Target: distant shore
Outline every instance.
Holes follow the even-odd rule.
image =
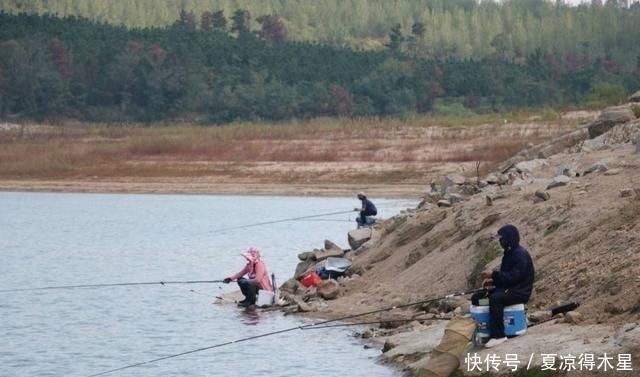
[[[90,193],[162,194],[207,195],[254,195],[277,196],[353,196],[356,191],[366,191],[371,197],[398,198],[409,198],[414,199],[423,196],[426,189],[424,185],[407,184],[383,185],[329,184],[279,184],[228,182],[211,182],[205,179],[179,179],[175,178],[149,179],[133,179],[105,180],[0,180],[0,191],[31,192]]]

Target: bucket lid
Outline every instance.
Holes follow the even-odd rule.
[[[353,263],[349,260],[345,258],[332,257],[328,257],[326,262],[325,269],[329,271],[343,272],[347,270],[352,264]]]
[[[470,310],[471,313],[488,313],[489,311],[489,306],[477,306],[471,305]]]

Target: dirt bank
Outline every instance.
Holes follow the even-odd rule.
[[[375,119],[315,120],[293,124],[241,124],[222,127],[89,125],[70,124],[57,126],[0,124],[0,190],[108,192],[315,195],[353,195],[353,188],[372,187],[378,197],[410,196],[421,195],[430,181],[446,174],[475,172],[475,162],[480,161],[483,169],[504,159],[525,146],[547,140],[584,122],[585,118],[562,120],[523,120],[519,122],[500,120],[490,124],[475,124],[471,119],[452,126],[434,126],[429,118],[407,122]]]
[[[452,176],[435,184],[433,191],[422,206],[375,225],[370,240],[345,255],[353,260],[352,277],[340,281],[337,299],[323,300],[312,290],[305,291],[292,281],[284,288],[305,303],[301,306],[313,316],[334,318],[417,301],[478,286],[482,269],[497,267],[501,256],[499,245],[490,237],[504,224],[514,224],[520,229],[522,243],[530,252],[537,270],[534,295],[528,304],[529,313],[542,312],[561,302],[580,301],[579,315],[566,319],[560,318],[533,328],[528,335],[510,340],[501,348],[491,350],[492,354],[534,355],[531,365],[541,365],[541,353],[574,354],[580,352],[633,354],[634,369],[640,368],[640,223],[640,155],[632,142],[640,133],[640,120],[624,120],[601,136],[588,139],[593,127],[585,128],[578,143],[566,145],[566,139],[559,139],[560,147],[537,149],[535,161],[513,161],[506,169],[487,176],[480,181]],[[385,358],[411,370],[414,375],[421,375],[419,367],[430,354],[430,350],[442,334],[442,325],[433,320],[464,314],[469,308],[465,300],[453,300],[445,305],[425,305],[399,309],[368,317],[363,320],[382,320],[419,317],[420,321],[391,331],[374,326],[367,336],[379,335],[382,343],[398,332],[403,334],[391,340],[392,347],[408,347],[406,352]],[[487,351],[477,351],[486,357]]]
[[[413,198],[420,197],[425,191],[425,185],[368,185],[342,184],[322,185],[250,183],[233,182],[228,184],[217,179],[197,178],[188,180],[177,178],[148,178],[144,179],[128,178],[126,179],[96,180],[0,180],[0,191],[49,192],[118,193],[151,194],[200,194],[223,195],[268,195],[301,196],[353,196],[355,192],[365,190],[375,197],[398,198]]]

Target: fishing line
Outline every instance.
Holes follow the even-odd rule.
[[[147,282],[118,283],[99,284],[77,285],[55,286],[32,288],[5,289],[0,291],[0,293],[15,292],[31,291],[46,290],[65,289],[88,288],[110,287],[123,286],[132,286],[155,285],[184,284],[198,284],[219,283],[223,283],[223,280],[196,280],[194,281],[169,281]]]
[[[225,232],[231,230],[243,229],[251,227],[274,224],[279,223],[292,221],[308,219],[318,217],[343,214],[354,212],[351,210],[349,211],[343,211],[330,213],[326,213],[314,215],[303,216],[299,217],[276,220],[256,223],[238,226],[223,228],[215,229],[210,231],[206,233],[216,233]]]
[[[181,286],[174,285],[173,288],[179,289],[184,291],[188,291],[196,294],[208,297],[211,297],[211,295],[198,291],[193,289],[180,287]]]
[[[396,309],[420,305],[459,296],[485,291],[490,288],[480,288],[473,290],[450,294],[437,298],[419,301],[411,303],[383,308],[361,313],[305,325],[293,327],[249,337],[239,339],[210,346],[200,348],[176,354],[166,356],[146,361],[128,365],[114,369],[87,376],[88,377],[96,377],[127,369],[136,367],[161,361],[186,355],[204,351],[229,345],[248,341],[269,336],[276,335],[297,330],[313,329],[319,326],[334,322],[339,322],[354,318]]]
[[[350,220],[336,219],[305,219],[300,221],[317,222],[354,222]]]

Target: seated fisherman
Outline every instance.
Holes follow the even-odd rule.
[[[354,208],[354,211],[358,211],[360,212],[359,216],[356,220],[358,224],[358,227],[360,227],[367,224],[366,219],[367,216],[373,216],[377,215],[377,209],[373,203],[369,200],[363,192],[358,192],[357,197],[362,203],[360,208]]]
[[[520,237],[517,228],[512,225],[505,225],[498,232],[499,240],[504,252],[500,269],[495,271],[486,270],[482,273],[483,279],[482,286],[496,286],[492,291],[474,294],[471,298],[473,305],[478,305],[480,299],[489,296],[490,316],[490,339],[484,347],[490,348],[502,343],[507,340],[504,328],[504,307],[528,302],[532,292],[535,272],[532,260],[527,250],[519,245]]]
[[[236,280],[245,299],[239,302],[238,306],[247,307],[255,304],[257,294],[260,289],[269,291],[273,290],[266,265],[261,259],[259,250],[253,246],[241,254],[247,261],[243,269],[235,274],[224,279],[223,282],[227,284],[232,281]]]

